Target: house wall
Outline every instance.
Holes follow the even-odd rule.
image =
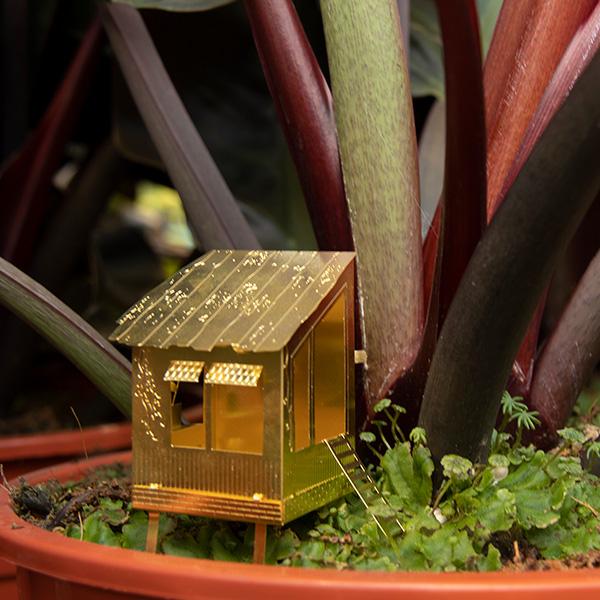
[[[351,491],[350,487],[345,477],[324,443],[317,443],[308,447],[295,451],[293,440],[294,417],[293,412],[294,404],[292,378],[292,357],[332,306],[340,293],[346,295],[345,332],[346,398],[346,432],[353,434],[355,405],[354,368],[354,271],[349,267],[340,279],[339,283],[321,304],[318,309],[286,347],[284,358],[285,363],[284,400],[284,422],[282,451],[283,457],[283,491],[285,518],[286,522],[322,506]]]
[[[134,348],[133,353],[133,484],[140,486],[176,488],[183,490],[196,490],[221,495],[251,496],[262,493],[266,499],[281,499],[281,462],[280,457],[282,422],[281,410],[282,376],[281,353],[255,354],[239,354],[230,349],[218,348],[209,353],[173,348],[167,350]],[[212,362],[231,362],[263,365],[262,381],[264,402],[264,439],[263,456],[194,448],[175,447],[171,446],[171,416],[169,383],[162,380],[171,360],[196,360],[205,362],[205,371]],[[208,409],[205,421],[211,416]]]

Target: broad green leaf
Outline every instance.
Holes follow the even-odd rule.
[[[412,456],[408,442],[396,446],[386,453],[382,461],[382,467],[388,476],[390,486],[404,508],[414,514],[422,507],[427,506],[431,500],[433,464],[428,450],[422,446],[416,447]]]
[[[411,365],[421,343],[423,323],[422,257],[416,143],[411,99],[396,0],[365,2],[361,0],[323,0],[321,4],[344,180],[348,201],[357,260],[358,297],[360,306],[362,341],[368,357],[364,386],[368,403],[372,405],[383,397],[398,374]]]
[[[109,525],[103,520],[101,513],[96,512],[85,518],[84,525],[83,540],[109,546],[114,546],[118,547],[121,545],[119,536],[113,532]]]
[[[122,547],[141,551],[145,549],[148,523],[148,517],[146,513],[142,511],[134,511],[131,515],[129,521],[122,529]]]
[[[501,569],[502,565],[501,559],[501,555],[498,549],[491,543],[488,547],[488,551],[486,556],[484,560],[479,562],[479,571],[495,571]]]
[[[516,514],[516,499],[515,494],[506,489],[498,489],[484,498],[478,512],[478,519],[481,524],[491,532],[508,531],[512,526],[514,522]]]
[[[543,467],[547,459],[543,451],[537,451],[531,460],[520,465],[504,479],[500,482],[500,486],[513,491],[517,489],[523,489],[540,488],[546,484],[549,480],[548,475],[544,472]]]
[[[183,557],[198,558],[207,558],[209,555],[209,548],[201,544],[189,533],[178,534],[176,533],[168,536],[163,540],[161,547],[163,552],[166,554]]]
[[[514,492],[516,502],[517,520],[521,526],[527,529],[534,527],[539,528],[544,528],[559,520],[559,514],[552,510],[553,499],[552,495],[548,489],[519,489]]]
[[[0,257],[0,303],[26,322],[70,360],[126,416],[131,415],[131,367],[129,362],[104,338],[73,311],[51,293],[8,262]]]
[[[110,525],[117,526],[125,523],[128,519],[128,515],[126,511],[123,507],[123,501],[119,500],[114,501],[108,498],[101,498],[99,504],[99,511],[104,521]]]
[[[266,562],[273,564],[290,556],[295,552],[299,544],[298,538],[292,530],[287,529],[267,539],[267,545]]]
[[[234,0],[113,0],[113,2],[126,4],[140,8],[150,8],[174,11],[190,12],[210,10],[230,3]]]

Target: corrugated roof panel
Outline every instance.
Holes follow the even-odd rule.
[[[213,363],[205,376],[205,383],[210,384],[230,385],[256,387],[260,378],[263,367],[259,365],[244,364],[238,363]]]
[[[176,360],[170,362],[169,368],[167,370],[164,375],[164,381],[177,382],[193,382],[198,383],[204,366],[204,362],[198,361]]]
[[[177,347],[192,348],[199,351],[209,351],[216,346],[232,346],[239,350],[274,351],[282,348],[301,324],[311,315],[321,301],[335,285],[338,278],[354,257],[353,253],[320,252],[248,251],[224,250],[211,252],[188,266],[146,296],[122,317],[111,339],[127,345],[160,348]]]

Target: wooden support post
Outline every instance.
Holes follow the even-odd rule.
[[[255,523],[254,540],[253,563],[263,564],[265,562],[266,544],[266,536],[267,528],[266,524],[262,523]]]
[[[160,513],[158,512],[150,511],[148,517],[148,525],[146,541],[146,551],[149,552],[155,553],[157,549],[158,535],[159,523],[159,519]]]

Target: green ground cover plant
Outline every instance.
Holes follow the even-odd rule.
[[[401,411],[386,398],[376,406],[378,435],[366,431],[361,437],[370,445],[381,442],[386,449],[383,455],[373,446],[379,464],[371,471],[387,501],[371,504],[368,510],[356,495],[350,495],[283,528],[269,528],[266,559],[269,564],[371,570],[493,571],[533,559],[542,561],[578,558],[581,565],[590,566],[600,559],[600,479],[582,467],[581,458],[600,457],[599,427],[589,423],[587,410],[576,426],[560,430],[561,443],[548,453],[521,442],[523,431],[533,429],[539,421],[520,399],[505,393],[502,402],[503,420],[494,432],[491,450],[485,464],[474,464],[468,459],[450,454],[441,458],[442,482],[437,490],[433,484],[434,465],[423,428],[414,428],[406,438],[396,421]],[[17,512],[44,527],[76,539],[137,550],[145,549],[148,518],[146,512],[132,509],[129,498],[129,469],[120,465],[102,469],[82,481],[61,486],[55,482],[34,487],[22,484],[11,491]],[[252,560],[253,526],[188,516],[162,514],[159,529],[159,548],[162,553],[185,557],[248,562]],[[386,537],[379,531],[372,515],[396,518],[402,527]]]

